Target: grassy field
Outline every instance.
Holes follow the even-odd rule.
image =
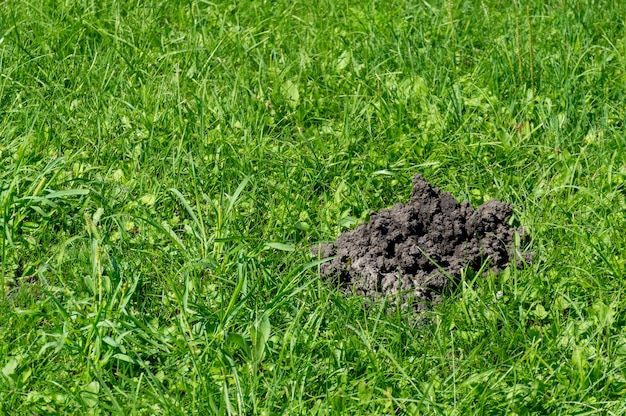
[[[309,1],[28,1],[6,0],[0,6],[0,414],[240,415],[353,414],[579,414],[626,414],[626,216],[626,2],[614,1]],[[514,221],[527,228],[536,257],[531,267],[466,280],[414,328],[412,316],[342,294],[319,278],[317,261],[308,250],[365,220],[370,212],[409,199],[413,174],[418,172],[435,185],[476,206],[493,197],[515,205]]]

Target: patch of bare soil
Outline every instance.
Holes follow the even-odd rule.
[[[522,237],[526,234],[523,229],[509,226],[507,221],[512,211],[512,205],[495,200],[487,202],[474,211],[467,201],[459,203],[451,194],[432,187],[421,175],[416,174],[413,179],[412,198],[405,204],[398,203],[393,208],[371,213],[369,223],[363,223],[353,230],[344,232],[332,243],[313,247],[312,252],[316,255],[334,258],[321,266],[322,277],[340,286],[345,292],[364,296],[374,299],[389,296],[393,305],[398,299],[403,307],[411,306],[418,311],[425,309],[428,304],[440,301],[443,291],[457,284],[464,269],[479,271],[486,263],[494,273],[500,271],[508,265],[512,258],[521,263],[531,261],[532,254],[526,254],[521,258],[513,252],[515,232]]]

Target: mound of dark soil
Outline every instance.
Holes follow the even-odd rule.
[[[512,211],[511,205],[495,200],[487,202],[474,211],[467,201],[459,203],[451,194],[432,187],[420,174],[414,176],[412,196],[407,204],[397,204],[392,208],[370,213],[370,222],[359,225],[356,229],[342,233],[334,243],[316,246],[312,250],[314,254],[334,258],[321,266],[322,277],[339,285],[347,292],[376,299],[393,294],[392,301],[400,299],[403,306],[411,305],[418,311],[423,310],[426,304],[439,301],[443,290],[457,284],[463,269],[468,268],[478,271],[487,261],[494,273],[505,268],[513,255],[514,234],[524,235],[524,229],[511,227],[506,223]],[[530,254],[524,258],[530,262]]]

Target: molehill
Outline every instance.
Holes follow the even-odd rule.
[[[421,175],[416,174],[413,179],[412,198],[405,204],[397,203],[393,208],[370,213],[370,222],[361,224],[353,230],[342,233],[334,243],[322,244],[311,248],[315,255],[334,258],[321,265],[321,274],[323,278],[341,287],[344,292],[368,297],[375,300],[385,297],[394,305],[414,308],[417,312],[425,309],[428,304],[439,302],[445,290],[457,284],[464,269],[480,270],[485,264],[494,272],[502,271],[512,259],[519,263],[530,262],[532,254],[518,255],[513,252],[515,233],[524,239],[525,233],[523,229],[509,226],[507,221],[512,211],[512,205],[495,200],[488,201],[475,210],[467,201],[459,203],[451,194],[432,187]]]

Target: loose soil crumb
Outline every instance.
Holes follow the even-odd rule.
[[[477,271],[487,262],[493,272],[497,272],[505,268],[513,256],[519,261],[524,260],[530,262],[532,255],[528,254],[522,259],[513,254],[514,236],[516,232],[522,237],[526,234],[522,228],[511,227],[506,223],[512,211],[512,205],[495,200],[491,200],[474,210],[467,201],[459,203],[451,194],[432,187],[421,175],[416,174],[413,179],[412,197],[407,204],[398,203],[390,209],[370,213],[370,222],[361,224],[353,230],[342,233],[334,243],[318,245],[312,249],[313,254],[335,258],[321,265],[322,277],[340,286],[345,292],[377,299],[391,295],[391,303],[406,307],[410,305],[418,311],[425,309],[428,304],[440,301],[443,290],[456,284],[465,268]]]

